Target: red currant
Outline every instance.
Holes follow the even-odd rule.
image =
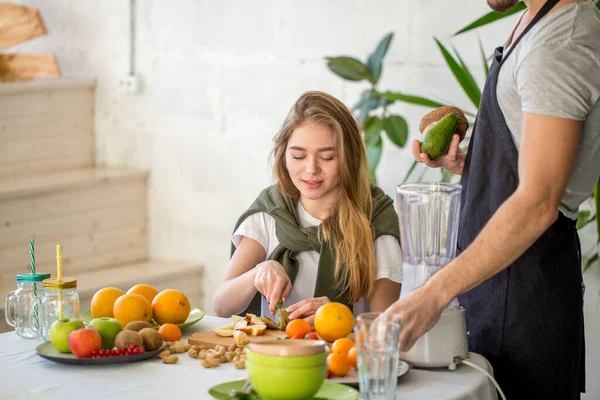
[[[98,354],[98,350],[93,350],[92,353],[92,357]]]
[[[105,351],[104,349],[100,349],[97,354],[102,357],[103,356],[105,355]]]
[[[140,348],[140,352],[141,354],[145,353],[145,348]]]
[[[137,346],[134,344],[130,344],[129,348],[131,349],[135,349]]]

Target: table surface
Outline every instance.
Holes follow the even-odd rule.
[[[208,389],[217,384],[233,380],[246,379],[246,370],[236,370],[230,362],[214,369],[204,369],[198,360],[182,354],[176,365],[165,365],[157,358],[134,363],[99,366],[76,366],[59,364],[42,358],[35,353],[35,348],[42,341],[22,339],[13,332],[0,334],[0,395],[1,399],[99,399],[156,399],[161,400],[179,398],[209,399]],[[460,364],[454,372],[444,369],[412,369],[398,380],[397,399],[458,399],[497,400],[496,392],[492,383],[484,374],[469,366]],[[198,323],[184,331],[184,338],[195,332],[205,332],[227,324],[230,320],[207,316]],[[471,354],[470,361],[490,372],[492,368],[485,358],[477,354]]]

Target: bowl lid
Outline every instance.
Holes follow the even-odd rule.
[[[301,356],[312,355],[324,352],[326,352],[327,343],[322,340],[274,340],[257,343],[252,343],[248,344],[248,348],[253,352],[260,354],[286,357],[291,356]]]

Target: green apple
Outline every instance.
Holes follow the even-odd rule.
[[[114,346],[114,341],[116,336],[122,329],[120,322],[114,318],[106,317],[100,317],[92,320],[88,325],[91,328],[95,329],[100,335],[102,339],[102,349],[112,349]]]
[[[80,320],[76,318],[64,318],[56,321],[52,324],[49,335],[51,344],[60,352],[65,353],[70,353],[71,351],[69,347],[68,338],[70,333],[78,329],[85,328],[84,323]]]

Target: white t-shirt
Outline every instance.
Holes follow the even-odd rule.
[[[265,212],[258,212],[245,219],[231,237],[233,243],[237,248],[243,236],[253,239],[260,243],[269,256],[279,244],[276,234],[276,223],[274,218]],[[385,235],[377,238],[374,243],[376,280],[385,278],[398,283],[402,283],[402,256],[399,242],[394,236]],[[299,266],[297,275],[291,291],[283,306],[287,307],[300,301],[314,296],[320,254],[315,251],[305,251],[297,254],[296,258]],[[309,214],[298,201],[297,210],[300,226],[304,228],[320,225],[322,221]],[[369,310],[368,298],[364,298],[352,307],[355,315]],[[268,304],[263,296],[261,304],[261,311],[263,315],[270,315]]]

